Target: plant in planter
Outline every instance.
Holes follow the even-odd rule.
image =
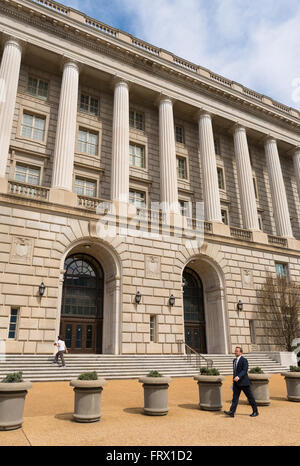
[[[80,374],[77,380],[71,380],[70,385],[74,387],[75,396],[74,403],[74,408],[73,419],[77,422],[87,423],[100,421],[101,415],[101,397],[103,388],[107,383],[105,379],[98,378],[97,372],[88,372]]]
[[[161,416],[167,414],[169,410],[168,405],[168,391],[169,383],[173,380],[169,377],[165,377],[157,371],[151,371],[144,377],[139,378],[139,382],[143,383],[144,393],[144,413],[148,415],[157,416]]]
[[[213,411],[217,411],[222,409],[221,387],[225,376],[221,376],[219,371],[215,368],[200,368],[200,376],[195,376],[194,379],[198,382],[199,396],[199,408],[203,410]]]
[[[0,383],[0,430],[12,430],[20,428],[24,422],[23,415],[26,395],[28,391],[32,386],[31,382],[23,381],[22,376],[22,372],[15,372],[7,375]]]
[[[290,366],[290,371],[281,373],[281,375],[285,377],[286,384],[287,390],[287,397],[289,401],[291,401],[300,402],[300,367],[296,366]]]
[[[251,389],[257,405],[260,406],[267,406],[270,404],[269,389],[269,381],[272,375],[268,374],[265,374],[260,367],[254,367],[249,371],[248,375],[251,385]]]

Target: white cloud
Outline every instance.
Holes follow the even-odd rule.
[[[300,77],[300,9],[299,0],[216,0],[69,0],[64,2],[102,21],[125,30],[152,44],[170,51],[188,60],[192,61],[226,77],[292,106],[299,106],[299,102],[292,100],[295,89],[292,85],[294,79]]]

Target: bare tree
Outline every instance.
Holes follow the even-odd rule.
[[[270,273],[267,277],[259,292],[261,309],[265,313],[264,316],[269,323],[269,327],[271,332],[276,339],[277,344],[284,346],[287,351],[292,351],[292,341],[296,338],[300,336],[300,283],[292,280],[285,276],[274,276]]]

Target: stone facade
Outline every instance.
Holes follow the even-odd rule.
[[[280,349],[264,314],[259,310],[258,291],[269,273],[275,273],[275,263],[287,264],[290,278],[298,279],[300,272],[300,205],[298,187],[300,176],[299,152],[300,130],[299,113],[181,59],[97,22],[93,29],[85,15],[51,1],[48,6],[20,0],[5,2],[0,0],[0,14],[2,49],[0,77],[5,97],[0,103],[0,120],[11,137],[2,137],[0,151],[2,171],[0,175],[0,339],[5,340],[7,353],[51,353],[60,325],[65,259],[73,253],[86,253],[98,260],[104,270],[104,306],[102,352],[116,354],[180,353],[184,351],[185,332],[182,275],[186,266],[195,271],[203,283],[207,353],[229,353],[237,343],[243,345],[245,351],[276,351]],[[205,222],[203,242],[190,246],[175,229],[183,221],[176,208],[169,234],[163,221],[159,222],[157,237],[149,234],[148,213],[143,225],[148,233],[138,236],[135,229],[139,221],[134,219],[126,234],[105,238],[98,230],[98,220],[105,215],[96,211],[100,201],[114,201],[118,219],[126,228],[130,218],[123,219],[122,203],[128,204],[128,188],[145,193],[147,206],[163,201],[172,206],[177,201],[192,201],[189,228],[195,234],[196,203],[204,201]],[[45,123],[43,140],[22,136],[23,113],[41,117]],[[79,152],[78,133],[82,129],[98,136],[96,153]],[[29,166],[39,170],[39,183],[19,182],[16,178],[16,165]],[[29,76],[48,82],[47,99],[28,93]],[[144,147],[145,166],[129,166],[129,143]],[[16,96],[8,77],[11,48],[14,54],[11,59],[17,69],[16,57],[22,54]],[[75,177],[95,182],[94,196],[75,194]],[[96,115],[80,109],[81,94],[98,99],[99,107]],[[143,115],[143,127],[129,127],[129,110]],[[12,308],[18,309],[17,327],[13,338],[8,337]],[[186,161],[186,177],[176,177],[176,155]],[[177,126],[183,129],[183,140],[174,142]],[[150,316],[155,317],[154,337],[150,337]],[[219,187],[217,166],[223,172],[223,186]],[[45,295],[38,295],[41,281],[46,285]],[[13,107],[11,123],[7,115],[10,100]],[[221,218],[225,209],[229,218],[225,225]],[[134,301],[138,290],[142,296],[140,304]],[[243,301],[243,311],[236,310],[238,300]],[[252,172],[256,185],[256,194],[250,179]],[[171,294],[175,297],[174,307],[169,304]]]

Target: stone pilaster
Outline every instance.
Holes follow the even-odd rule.
[[[288,238],[293,238],[293,234],[291,225],[286,192],[280,162],[277,146],[275,138],[268,136],[265,140],[265,152],[269,177],[272,198],[273,212],[276,228],[277,235]]]
[[[111,184],[111,198],[114,202],[127,204],[129,196],[129,88],[128,83],[121,79],[116,81],[115,85],[114,94],[113,124],[112,143],[112,161]]]
[[[240,197],[241,210],[243,222],[243,227],[246,229],[257,231],[259,230],[258,216],[253,180],[253,176],[248,147],[246,131],[244,127],[236,125],[234,129],[234,144],[237,168]]]
[[[74,155],[76,140],[76,129],[77,111],[78,97],[79,69],[78,65],[74,62],[70,60],[65,62],[63,72],[57,125],[55,146],[52,185],[49,198],[50,202],[60,203],[66,205],[77,205],[77,197],[73,190],[73,177]]]
[[[171,98],[162,95],[159,100],[159,137],[160,159],[160,183],[162,210],[165,212],[179,213],[177,176],[176,159],[176,152],[174,128],[173,107],[173,103]]]
[[[0,192],[7,192],[7,180],[5,176],[7,164],[13,118],[15,108],[17,92],[22,54],[22,50],[20,42],[16,39],[10,38],[5,43],[1,62],[0,73]]]

